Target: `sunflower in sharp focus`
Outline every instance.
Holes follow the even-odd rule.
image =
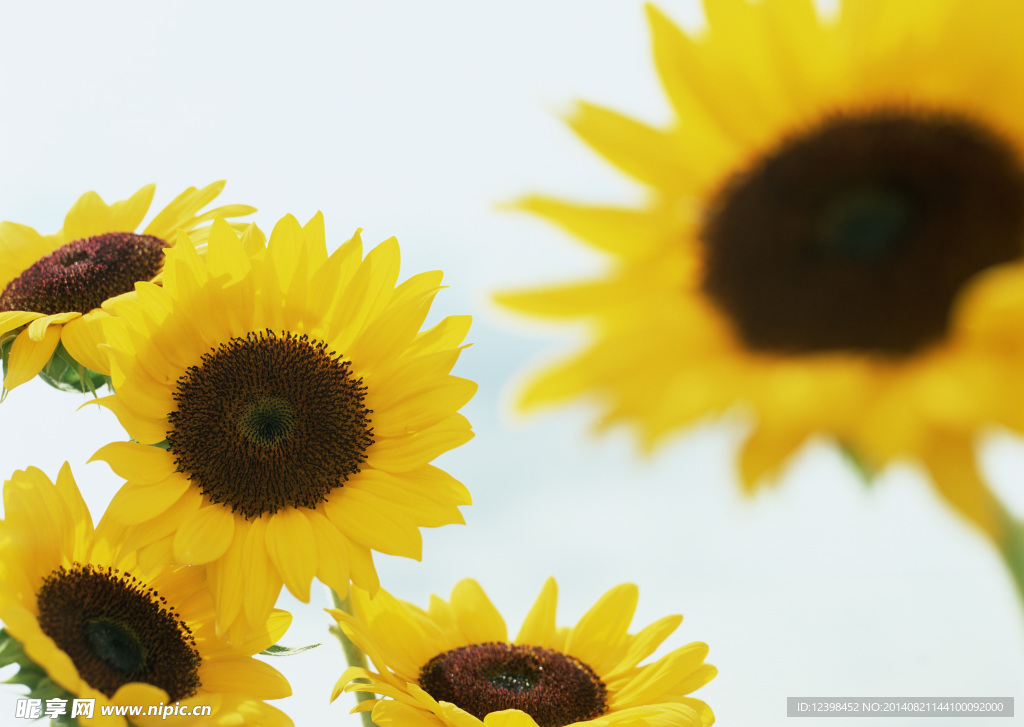
[[[0,221],[0,345],[5,373],[3,387],[7,392],[41,373],[46,381],[59,388],[87,391],[102,386],[110,369],[102,352],[102,304],[109,299],[132,290],[135,282],[157,280],[163,265],[165,249],[174,244],[177,229],[189,230],[198,242],[208,233],[208,227],[198,227],[217,216],[231,217],[253,213],[254,208],[242,205],[229,205],[201,212],[224,188],[222,180],[199,190],[190,186],[154,217],[141,233],[136,233],[151,204],[156,185],[147,185],[127,199],[108,205],[93,191],[83,195],[66,215],[62,230],[47,237],[24,225]]]
[[[525,199],[521,207],[550,219],[612,257],[606,279],[497,296],[508,307],[531,315],[587,320],[595,334],[588,348],[534,378],[521,397],[526,408],[592,394],[602,403],[602,424],[633,423],[649,448],[675,429],[743,402],[755,422],[739,461],[747,487],[772,474],[814,433],[825,434],[874,469],[898,458],[921,459],[940,489],[964,515],[999,539],[1002,518],[976,471],[972,443],[979,430],[994,423],[1024,430],[1019,382],[1024,336],[1024,61],[1019,47],[1024,5],[1014,0],[843,0],[836,18],[819,17],[811,0],[705,0],[706,29],[683,32],[654,7],[648,8],[656,65],[677,121],[658,129],[592,104],[580,104],[570,124],[603,157],[651,189],[649,205],[633,209],[571,203],[540,196]]]
[[[291,615],[277,610],[263,621],[247,643],[232,646],[215,633],[213,600],[202,567],[178,566],[146,569],[132,558],[115,558],[112,545],[120,533],[120,526],[101,522],[96,531],[69,467],[65,463],[55,485],[36,467],[16,472],[3,488],[5,519],[0,522],[0,619],[4,623],[2,661],[21,665],[13,680],[35,687],[37,698],[68,699],[65,708],[70,717],[73,698],[96,699],[91,718],[76,716],[79,725],[125,727],[125,717],[101,715],[102,708],[111,705],[171,705],[212,707],[210,716],[154,715],[132,716],[132,723],[139,726],[257,724],[267,727],[292,727],[290,718],[262,700],[290,696],[291,689],[283,674],[251,656],[274,644],[289,627]]]
[[[664,617],[634,634],[627,633],[639,598],[636,587],[626,583],[607,592],[573,628],[556,627],[557,586],[552,578],[546,583],[514,641],[509,640],[504,620],[476,582],[468,578],[456,586],[448,603],[434,596],[426,611],[381,591],[374,597],[353,589],[353,614],[329,610],[349,638],[368,655],[376,671],[350,667],[335,685],[332,701],[344,691],[374,692],[385,698],[360,703],[361,710],[372,709],[373,722],[381,727],[545,727],[627,725],[634,727],[707,727],[715,722],[713,713],[703,701],[686,696],[715,677],[716,668],[703,662],[709,650],[703,642],[685,645],[650,663],[641,665],[681,623],[682,616]]]
[[[291,215],[279,221],[268,242],[254,226],[241,239],[224,220],[215,221],[202,258],[184,233],[167,255],[162,286],[140,282],[135,293],[110,303],[106,329],[115,394],[96,402],[113,410],[134,441],[109,444],[96,454],[128,481],[109,506],[108,516],[129,526],[124,548],[139,549],[142,561],[207,564],[220,624],[233,640],[244,637],[246,624],[263,620],[283,585],[306,602],[314,576],[344,596],[350,581],[372,591],[379,587],[370,550],[419,559],[422,545],[419,528],[464,522],[457,507],[471,503],[466,488],[430,461],[473,437],[469,423],[458,411],[475,393],[475,383],[450,375],[469,327],[469,316],[450,316],[427,330],[420,330],[443,277],[439,271],[417,274],[397,286],[400,248],[393,238],[364,255],[359,234],[327,255],[322,215],[302,227]]]

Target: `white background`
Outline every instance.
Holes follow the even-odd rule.
[[[669,612],[687,616],[670,646],[706,640],[721,674],[698,694],[711,704],[722,726],[786,725],[786,696],[1015,696],[1024,711],[1024,613],[993,549],[935,499],[924,479],[912,468],[893,469],[868,490],[825,444],[809,448],[777,487],[748,500],[739,495],[733,464],[742,426],[731,420],[697,427],[648,460],[640,459],[627,431],[592,440],[586,433],[594,412],[584,405],[522,420],[509,408],[511,386],[525,369],[573,348],[578,331],[530,326],[497,311],[488,301],[492,290],[584,276],[601,270],[605,261],[537,220],[496,210],[496,204],[536,189],[585,200],[636,201],[641,193],[577,142],[559,120],[574,98],[591,99],[659,124],[670,117],[653,72],[641,2],[381,0],[375,2],[211,3],[5,3],[0,14],[0,217],[53,232],[76,197],[92,188],[112,202],[156,180],[158,209],[185,186],[229,179],[223,201],[251,203],[267,232],[285,212],[304,220],[323,209],[332,245],[364,226],[367,242],[397,235],[403,247],[403,276],[440,267],[450,287],[436,302],[435,315],[470,312],[476,321],[456,373],[480,382],[480,393],[466,409],[478,437],[438,462],[469,485],[476,503],[466,510],[467,525],[426,532],[423,563],[377,556],[384,587],[420,605],[466,576],[480,580],[515,630],[548,574],[559,578],[562,624],[572,624],[605,589],[627,580],[641,586],[636,629]],[[36,464],[52,476],[69,460],[97,519],[119,484],[104,463],[85,465],[98,446],[126,437],[112,416],[35,381],[13,392],[0,408],[0,474]],[[300,725],[357,723],[344,702],[327,703],[331,686],[345,666],[327,631],[327,593],[317,587],[311,605],[281,598],[296,616],[286,644],[325,643],[315,650],[273,662],[291,679],[296,696],[278,703]],[[995,437],[984,453],[995,486],[1022,510],[1024,450],[1006,437]],[[665,0],[665,10],[693,28],[702,21],[694,2]],[[13,723],[15,689],[0,688],[0,723]],[[943,726],[1003,724],[973,719],[945,719]],[[841,727],[848,720],[799,721]]]

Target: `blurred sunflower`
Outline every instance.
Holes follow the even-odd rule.
[[[972,441],[982,428],[996,423],[1024,430],[1020,377],[1024,336],[1024,98],[1024,59],[1019,44],[1024,4],[1011,0],[844,0],[835,19],[819,18],[812,0],[707,0],[705,30],[685,33],[652,6],[649,13],[656,65],[678,120],[669,128],[657,129],[595,105],[580,104],[570,123],[579,136],[606,159],[653,191],[648,206],[635,209],[577,204],[538,196],[525,199],[521,208],[545,216],[612,257],[605,279],[499,295],[499,302],[524,314],[588,321],[595,336],[587,349],[534,377],[521,396],[526,408],[593,394],[604,410],[601,425],[632,423],[648,448],[685,424],[743,403],[755,422],[740,456],[740,474],[748,487],[774,474],[812,434],[828,435],[872,469],[900,458],[921,459],[946,497],[971,520],[1005,543],[1005,517],[976,472]]]
[[[474,382],[451,376],[471,320],[466,316],[450,316],[428,330],[419,331],[443,279],[440,271],[417,274],[396,287],[400,248],[392,238],[363,256],[359,233],[328,257],[322,215],[302,227],[291,215],[278,222],[268,243],[254,226],[241,239],[224,220],[215,220],[202,258],[184,232],[167,255],[162,286],[141,282],[134,293],[108,303],[107,335],[115,394],[96,402],[113,410],[134,441],[108,444],[95,455],[128,481],[109,505],[108,516],[129,526],[124,547],[139,550],[142,561],[207,564],[220,624],[234,640],[243,637],[247,623],[264,621],[283,585],[306,602],[314,576],[343,596],[350,581],[373,592],[379,586],[370,550],[419,559],[423,548],[419,528],[464,522],[458,507],[472,502],[463,485],[429,462],[473,437],[469,422],[456,411],[476,393]]]
[[[136,560],[114,558],[111,539],[116,538],[120,527],[101,522],[96,531],[67,463],[54,484],[36,467],[16,472],[3,488],[5,519],[0,522],[0,618],[6,626],[1,634],[0,663],[21,665],[12,681],[26,683],[38,699],[96,699],[92,717],[77,716],[78,725],[126,726],[125,717],[101,715],[101,708],[110,705],[152,705],[211,706],[211,716],[132,716],[133,725],[191,725],[258,724],[270,727],[292,727],[291,718],[262,700],[290,696],[291,689],[283,674],[251,656],[274,644],[290,626],[291,615],[277,610],[255,630],[247,643],[230,646],[215,630],[213,601],[201,567],[142,568]],[[69,717],[73,705],[64,705]]]
[[[202,241],[209,229],[197,227],[217,216],[231,217],[249,214],[255,209],[244,205],[227,205],[200,213],[223,190],[223,180],[199,189],[190,186],[154,217],[141,233],[136,233],[151,204],[156,185],[147,185],[127,199],[108,205],[94,192],[83,194],[67,214],[61,231],[45,237],[26,225],[0,221],[0,345],[5,373],[3,387],[7,392],[41,373],[46,381],[59,388],[86,391],[102,386],[109,369],[99,345],[102,341],[103,302],[131,290],[136,282],[158,279],[163,265],[165,248],[173,245],[177,229],[191,231],[194,240]]]
[[[381,727],[393,725],[404,727],[563,727],[567,725],[632,725],[652,727],[706,727],[714,723],[713,711],[702,701],[685,696],[711,680],[718,670],[704,662],[709,647],[695,642],[674,650],[651,663],[640,666],[683,621],[680,615],[664,617],[635,634],[627,633],[638,601],[638,588],[628,583],[609,590],[572,628],[556,627],[557,586],[552,578],[547,581],[514,641],[509,640],[504,620],[477,583],[468,578],[455,586],[449,603],[433,596],[428,611],[396,599],[383,590],[371,599],[365,592],[353,589],[352,612],[328,610],[348,637],[370,658],[376,672],[354,666],[346,670],[333,689],[332,702],[344,691],[374,692],[388,699],[363,701],[358,711],[372,710],[372,721]]]

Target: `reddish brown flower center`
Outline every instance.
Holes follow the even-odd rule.
[[[112,232],[67,243],[52,253],[40,259],[10,282],[0,296],[0,311],[31,311],[48,315],[73,312],[84,313],[100,307],[105,300],[133,290],[136,282],[151,280],[163,266],[165,242],[156,237],[131,233]]]
[[[607,690],[604,684],[589,666],[569,655],[539,647],[499,642],[491,642],[460,647],[433,657],[420,671],[419,685],[436,700],[450,702],[481,720],[490,713],[508,709],[517,709],[529,714],[540,727],[558,727],[595,718],[605,713],[607,706]]]

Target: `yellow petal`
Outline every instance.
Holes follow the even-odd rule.
[[[242,279],[251,269],[251,263],[245,252],[238,234],[223,218],[218,218],[213,223],[210,230],[206,256],[206,263],[212,276],[219,279],[223,278],[225,284],[234,283]]]
[[[11,222],[0,222],[0,289],[4,288],[15,278],[41,258],[47,255],[63,243],[57,236],[44,237],[31,227]]]
[[[319,211],[301,228],[305,239],[310,264],[314,270],[325,263],[328,258],[326,244],[326,237],[323,213]]]
[[[119,201],[110,205],[110,231],[130,232],[135,231],[142,221],[151,204],[155,191],[156,184],[150,184],[143,187],[126,200]]]
[[[225,692],[231,694],[243,694],[262,699],[276,699],[290,696],[292,692],[290,684],[282,674],[268,664],[250,657],[236,657],[234,658],[221,658],[211,663],[209,668],[203,670],[201,676],[203,689],[213,692]]]
[[[638,588],[633,584],[623,584],[608,591],[580,620],[568,635],[565,645],[565,650],[583,661],[600,673],[608,671],[607,664],[616,660],[627,636],[627,631],[634,615],[638,599]]]
[[[1008,539],[1007,520],[999,503],[978,471],[973,442],[965,437],[934,436],[923,459],[939,492],[952,507],[969,521],[988,535],[997,547],[1004,547]]]
[[[556,631],[557,584],[554,578],[548,578],[545,583],[537,599],[525,619],[516,638],[516,643],[529,645],[548,646],[553,644]]]
[[[519,710],[513,709],[499,711],[488,713],[484,718],[484,723],[485,727],[536,727],[537,724],[535,720],[527,714]]]
[[[625,675],[643,660],[652,654],[678,627],[682,621],[682,615],[673,615],[662,618],[646,627],[636,634],[618,668],[603,675],[603,679],[607,682]]]
[[[417,391],[410,391],[403,400],[388,407],[377,406],[372,393],[375,388],[372,380],[367,380],[368,389],[367,406],[373,411],[372,424],[375,437],[392,437],[410,435],[433,426],[466,404],[476,393],[478,386],[476,382],[449,375],[440,381],[435,381],[433,386]]]
[[[354,339],[360,334],[367,323],[378,315],[387,305],[391,298],[400,268],[400,253],[397,241],[392,237],[371,250],[359,266],[340,299],[335,315],[332,329],[327,332],[327,338],[335,343],[340,352],[344,352]]]
[[[196,565],[208,563],[219,558],[226,552],[234,537],[235,525],[235,514],[222,504],[213,504],[199,510],[193,517],[183,522],[174,537],[174,550],[175,560],[180,563]]]
[[[317,555],[316,542],[312,528],[304,513],[294,508],[286,508],[269,516],[266,534],[266,548],[271,560],[288,589],[295,597],[304,602],[308,602],[311,582],[315,575],[317,567]]]
[[[450,602],[460,628],[465,638],[465,643],[506,642],[508,638],[506,625],[503,618],[477,582],[471,579],[464,579],[457,584],[452,592]]]
[[[431,328],[419,333],[413,343],[409,348],[407,355],[416,355],[432,353],[457,347],[466,338],[473,318],[467,314],[447,317]]]
[[[416,524],[406,515],[388,501],[365,490],[346,488],[333,494],[324,507],[324,512],[337,528],[349,538],[371,549],[388,554],[418,559],[422,558],[422,538]]]
[[[319,580],[337,592],[348,591],[349,573],[349,558],[346,544],[335,526],[320,512],[312,511],[305,515],[309,521],[316,544],[316,560],[317,568],[316,575]]]
[[[109,232],[119,231],[126,232],[131,230],[115,230],[112,226],[112,217],[110,209],[97,193],[90,191],[81,196],[66,215],[64,220],[63,233],[65,241],[69,242]]]
[[[243,588],[243,608],[247,620],[252,623],[258,623],[265,620],[271,611],[283,585],[283,581],[271,562],[268,554],[267,531],[271,515],[264,515],[247,522],[248,527],[242,553],[242,568],[240,573],[236,575],[236,587]]]
[[[662,242],[666,232],[666,223],[651,211],[573,203],[540,196],[530,196],[516,203],[515,208],[545,217],[570,233],[588,242],[595,248],[633,260],[646,256]]]
[[[238,651],[244,654],[257,654],[265,650],[270,646],[279,642],[291,625],[293,618],[291,614],[281,609],[274,609],[264,626],[251,630],[247,640],[235,645]]]
[[[428,463],[442,453],[459,446],[472,439],[473,435],[468,420],[460,414],[453,414],[436,424],[414,434],[391,438],[382,438],[369,447],[367,463],[376,468],[389,472],[405,472]]]
[[[161,516],[180,498],[192,484],[184,478],[173,477],[160,484],[143,486],[129,483],[124,485],[115,495],[108,506],[105,514],[120,523],[128,525],[141,523]]]
[[[88,461],[105,461],[118,476],[136,484],[149,485],[164,481],[177,470],[172,456],[168,451],[161,448],[134,442],[115,442],[102,446]]]
[[[706,644],[694,642],[671,652],[654,663],[643,667],[641,674],[633,677],[613,698],[609,706],[620,708],[662,701],[671,696],[679,696],[674,688],[692,672],[700,670],[701,663],[707,657],[708,649]],[[701,671],[702,678],[707,675],[707,671]]]
[[[241,612],[243,588],[242,576],[243,562],[243,548],[246,537],[245,527],[235,527],[233,540],[221,558],[207,566],[207,577],[212,593],[217,614],[217,631],[222,634],[233,624]],[[238,649],[242,650],[242,645],[248,638],[259,639],[264,635],[264,628],[258,627],[243,640],[235,644]]]
[[[791,427],[780,428],[765,426],[756,428],[743,444],[739,460],[741,481],[746,491],[751,494],[762,480],[776,478],[779,474],[781,469],[803,444],[807,434],[803,431],[796,431]]]
[[[581,101],[567,122],[578,135],[599,154],[622,171],[640,181],[660,189],[686,192],[688,185],[692,185],[692,174],[690,160],[679,154],[679,148],[669,134],[642,123],[610,109]]]
[[[6,311],[0,313],[0,339],[5,334],[23,325],[42,317],[44,314],[25,311]]]
[[[141,416],[127,407],[117,395],[111,395],[86,402],[81,406],[98,405],[102,406],[113,412],[121,424],[132,438],[138,442],[149,445],[156,444],[166,439],[169,426],[166,420],[162,421]]]
[[[169,241],[178,228],[184,227],[191,228],[190,221],[197,212],[218,196],[225,186],[225,181],[221,180],[210,184],[200,190],[190,187],[181,193],[159,213],[154,218],[146,227],[145,233]]]
[[[68,322],[62,329],[61,342],[73,359],[92,371],[106,375],[110,374],[109,362],[104,348],[105,338],[103,331],[103,319],[110,315],[101,310],[94,310]]]
[[[29,327],[22,331],[17,336],[12,346],[8,362],[8,369],[3,383],[4,389],[11,390],[36,376],[53,355],[60,340],[61,326],[53,325],[46,328],[44,335],[40,341],[31,341]]]
[[[60,325],[77,318],[82,314],[75,312],[70,313],[63,313],[43,316],[32,321],[28,326],[29,338],[34,342],[39,342],[44,340],[48,328],[52,325]]]

